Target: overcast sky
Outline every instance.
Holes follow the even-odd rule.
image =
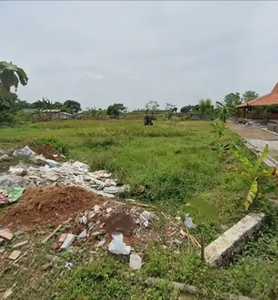
[[[81,102],[83,110],[87,107],[105,107],[116,102],[122,102],[130,109],[142,108],[150,100],[158,101],[162,109],[167,101],[180,107],[185,105],[198,103],[200,98],[211,98],[213,102],[222,100],[225,94],[232,92],[242,92],[252,89],[261,95],[270,92],[278,79],[278,38],[277,34],[278,22],[278,2],[255,1],[257,2],[227,1],[206,2],[168,1],[161,2],[127,1],[121,2],[92,1],[88,2],[46,1],[0,1],[0,19],[1,37],[0,60],[10,61],[24,68],[29,77],[28,86],[18,88],[18,97],[32,102],[47,96],[52,102],[73,99]]]

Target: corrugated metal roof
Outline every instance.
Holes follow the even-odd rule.
[[[278,82],[273,89],[271,93],[268,94],[257,98],[242,104],[238,105],[237,108],[250,107],[259,106],[263,106],[278,105]]]

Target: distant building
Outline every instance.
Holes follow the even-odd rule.
[[[62,112],[58,109],[48,109],[46,110],[42,110],[41,113],[42,118],[52,120],[62,120],[69,119],[73,118],[73,115],[69,113],[63,112]]]
[[[278,113],[276,112],[278,107],[278,82],[270,93],[265,95],[241,104],[236,107],[238,112],[238,117],[240,117],[250,119],[278,119]],[[260,115],[256,112],[255,108],[258,108],[271,110],[273,112]]]

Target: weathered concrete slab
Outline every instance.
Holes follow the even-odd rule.
[[[228,265],[233,255],[242,251],[244,246],[246,242],[250,237],[255,235],[261,227],[265,216],[262,212],[258,214],[251,214],[247,215],[237,223],[225,232],[214,241],[205,248],[205,258],[208,263],[214,266],[223,266]]]

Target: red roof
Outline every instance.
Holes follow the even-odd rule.
[[[241,104],[237,106],[237,108],[248,107],[259,106],[263,106],[278,105],[278,82],[273,89],[272,92],[266,95]]]

